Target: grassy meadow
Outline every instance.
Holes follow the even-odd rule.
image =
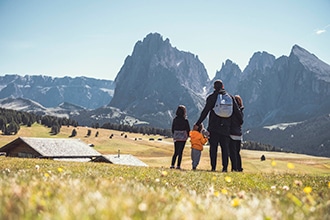
[[[202,154],[201,162],[197,171],[191,171],[190,149],[188,141],[185,149],[182,166],[184,170],[173,170],[169,169],[173,148],[172,140],[160,136],[125,133],[109,130],[78,127],[76,137],[88,144],[94,144],[96,150],[104,154],[116,154],[119,149],[122,154],[132,154],[150,166],[142,167],[122,166],[104,163],[61,162],[49,160],[0,157],[0,219],[330,219],[330,158],[324,158],[295,154],[241,150],[244,172],[240,173],[221,173],[221,155],[218,156],[218,172],[210,172],[207,145]],[[71,134],[73,127],[62,127],[60,133],[54,137],[49,134],[50,129],[36,124],[29,128],[22,126],[17,136],[0,136],[0,147],[19,137],[43,137],[66,138]],[[87,129],[93,130],[91,136],[86,138]],[[261,154],[266,156],[266,161],[260,161]],[[95,137],[96,130],[100,136]],[[112,139],[108,137],[114,135]]]

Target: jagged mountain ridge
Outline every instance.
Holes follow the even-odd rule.
[[[138,41],[134,47],[132,55],[127,57],[115,80],[116,88],[113,98],[109,105],[120,109],[131,115],[158,127],[169,127],[175,114],[176,109],[179,104],[187,105],[188,116],[196,119],[202,106],[204,92],[203,88],[209,80],[208,75],[204,66],[196,56],[188,52],[184,52],[172,47],[168,39],[164,40],[160,34],[155,33],[147,35],[142,42]]]
[[[29,99],[37,102],[46,107],[55,107],[62,103],[66,102],[89,109],[94,109],[108,104],[111,100],[115,86],[113,81],[109,80],[101,80],[84,77],[77,77],[73,78],[69,77],[57,78],[39,75],[40,76],[33,75],[31,76],[27,75],[23,76],[15,75],[6,75],[4,76],[0,76],[0,99],[9,98],[18,98]]]
[[[226,78],[233,77],[232,71],[218,71],[215,77],[224,79],[225,86],[230,92],[241,95],[244,101],[246,107],[245,114],[245,127],[256,127],[286,122],[301,121],[313,117],[329,113],[330,105],[330,100],[327,98],[330,93],[330,66],[317,58],[317,57],[297,45],[293,46],[289,57],[283,56],[277,59],[272,55],[265,52],[261,53],[255,53],[250,60],[249,64],[242,73],[235,73],[239,77],[234,77],[236,81],[232,79],[230,81]],[[227,61],[222,70],[226,67]]]

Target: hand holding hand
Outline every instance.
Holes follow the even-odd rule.
[[[195,124],[193,127],[193,130],[198,130],[198,128],[199,126]]]

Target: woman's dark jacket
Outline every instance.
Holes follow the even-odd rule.
[[[231,127],[230,132],[231,135],[235,135],[240,136],[242,135],[242,133],[243,115],[244,117],[243,112],[244,106],[243,108],[239,108],[239,111],[235,114],[232,115]]]

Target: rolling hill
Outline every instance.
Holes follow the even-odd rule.
[[[77,136],[73,138],[78,138],[88,144],[93,144],[95,149],[103,154],[117,154],[119,149],[122,154],[132,154],[147,164],[151,167],[169,167],[171,158],[173,153],[173,143],[171,138],[167,138],[157,135],[145,135],[134,133],[124,133],[119,131],[103,129],[95,129],[87,127],[67,127],[63,126],[59,134],[54,136],[49,133],[50,129],[38,124],[34,124],[30,127],[22,126],[17,135],[8,136],[2,135],[0,141],[0,148],[18,137],[41,137],[45,138],[50,137],[67,138],[70,136],[73,129],[77,129]],[[250,173],[259,172],[273,172],[279,168],[282,172],[292,172],[287,166],[288,162],[295,165],[294,172],[303,173],[330,173],[330,158],[312,156],[301,154],[242,150],[241,152],[243,163],[244,172]],[[191,170],[190,148],[190,144],[188,140],[185,147],[182,165],[183,169],[187,170]],[[208,146],[207,145],[202,153],[201,163],[197,169],[204,170],[210,170]],[[266,161],[261,161],[260,157],[265,154]],[[86,135],[88,130],[91,130],[91,134],[88,138]],[[276,168],[272,166],[272,161],[276,161]],[[218,157],[218,163],[221,164],[221,157]],[[97,130],[99,133],[98,137],[95,137]],[[112,139],[108,138],[113,134]]]

